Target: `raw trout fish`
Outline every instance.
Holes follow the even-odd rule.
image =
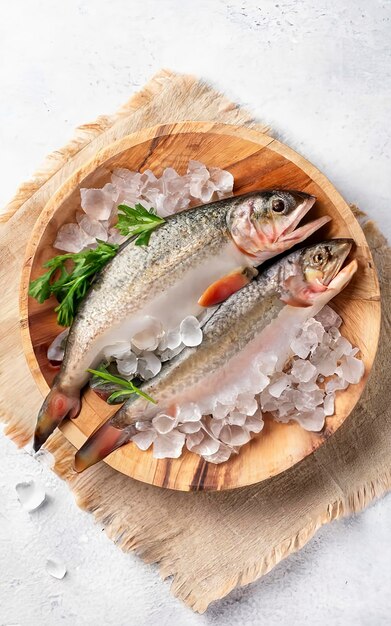
[[[97,462],[128,441],[137,433],[136,422],[152,420],[154,416],[162,413],[175,416],[182,407],[192,403],[198,405],[203,415],[211,414],[215,402],[229,391],[232,395],[250,391],[258,394],[262,389],[254,388],[259,382],[260,363],[263,356],[272,354],[276,359],[275,368],[283,367],[290,355],[290,343],[306,320],[316,315],[325,304],[345,287],[357,269],[357,263],[355,259],[341,271],[342,265],[351,249],[352,240],[334,239],[292,253],[275,263],[253,281],[225,301],[212,316],[203,328],[203,343],[195,348],[187,348],[165,365],[156,377],[141,385],[140,389],[150,395],[157,404],[153,404],[140,397],[132,396],[108,422],[95,431],[75,456],[75,470],[81,471]]]
[[[199,315],[203,308],[218,304],[248,283],[257,272],[254,268],[270,258],[301,242],[330,219],[326,216],[295,229],[297,224],[315,202],[315,197],[301,192],[277,190],[258,192],[223,200],[196,208],[168,217],[164,223],[153,232],[148,247],[135,246],[134,241],[126,242],[116,255],[100,273],[79,309],[69,333],[62,367],[39,413],[34,439],[34,449],[38,450],[47,438],[65,417],[76,417],[80,409],[80,391],[89,380],[88,368],[93,368],[101,361],[103,348],[124,339],[130,339],[140,330],[146,315],[158,318],[166,331],[176,328],[187,315]]]

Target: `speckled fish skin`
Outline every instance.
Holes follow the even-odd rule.
[[[157,413],[175,411],[175,407],[191,402],[197,402],[221,386],[230,386],[241,376],[245,376],[248,365],[259,352],[274,350],[280,354],[281,364],[285,362],[291,339],[304,320],[314,315],[348,283],[357,266],[354,260],[350,269],[339,271],[351,248],[351,241],[339,239],[321,243],[292,253],[274,264],[261,275],[223,303],[205,325],[202,344],[195,348],[187,348],[171,361],[165,365],[156,377],[142,385],[141,389],[152,397],[157,404],[152,404],[137,396],[131,397],[112,418],[90,437],[75,456],[75,470],[82,471],[128,441],[137,431],[135,423],[141,421],[150,421]],[[329,255],[328,260],[321,266],[312,261],[320,254]]]
[[[330,219],[326,216],[295,230],[297,223],[316,201],[314,197],[301,192],[276,190],[258,192],[219,201],[170,216],[163,224],[152,233],[148,247],[135,246],[134,241],[127,242],[97,277],[79,309],[70,331],[60,372],[55,380],[52,392],[45,401],[38,417],[34,446],[37,450],[66,415],[73,417],[77,414],[80,404],[80,390],[87,383],[89,376],[87,369],[95,366],[101,360],[103,350],[106,346],[134,335],[145,316],[158,317],[166,328],[176,328],[185,316],[199,314],[203,308],[196,302],[207,287],[238,268],[252,268],[300,241]]]

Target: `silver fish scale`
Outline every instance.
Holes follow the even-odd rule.
[[[222,366],[239,353],[274,319],[285,305],[280,299],[282,281],[289,274],[294,254],[274,264],[268,270],[224,302],[206,324],[203,330],[203,343],[196,348],[186,348],[170,362],[164,365],[160,373],[152,380],[142,385],[141,389],[153,397],[162,409],[183,391],[190,388]],[[128,400],[112,418],[111,423],[118,428],[122,428],[138,420],[142,420],[144,411],[152,406],[144,400],[135,396]]]

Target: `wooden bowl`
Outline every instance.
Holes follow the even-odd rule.
[[[129,135],[104,149],[66,180],[44,208],[37,222],[28,245],[21,286],[21,320],[24,347],[29,366],[42,394],[46,395],[56,371],[47,360],[47,348],[60,331],[53,311],[54,301],[49,299],[42,306],[28,296],[28,283],[42,273],[42,264],[57,253],[52,246],[57,230],[63,223],[75,221],[75,213],[80,205],[79,187],[99,187],[107,182],[113,169],[120,167],[143,171],[149,167],[157,176],[167,167],[174,167],[180,174],[185,172],[189,159],[197,159],[209,166],[216,166],[230,170],[235,180],[235,195],[261,188],[282,188],[303,190],[317,196],[317,203],[311,211],[311,219],[327,214],[333,219],[316,238],[352,237],[356,244],[355,255],[359,263],[359,270],[351,283],[333,302],[333,306],[341,315],[344,321],[342,332],[355,346],[359,346],[365,366],[365,375],[362,382],[336,394],[336,415],[327,418],[324,430],[320,433],[307,432],[294,423],[283,425],[267,419],[264,430],[227,462],[219,465],[210,464],[186,450],[179,459],[155,460],[150,450],[143,453],[132,442],[111,454],[105,461],[112,467],[134,478],[154,485],[181,490],[221,490],[247,485],[264,480],[289,468],[319,447],[345,421],[361,395],[376,354],[381,314],[378,282],[372,258],[363,233],[348,205],[328,180],[312,164],[283,144],[267,135],[242,127],[202,122],[185,122],[158,126]],[[109,406],[89,389],[84,394],[81,413],[76,420],[65,422],[61,428],[68,440],[79,448],[91,432],[119,408]]]

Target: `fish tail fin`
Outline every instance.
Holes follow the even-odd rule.
[[[67,416],[73,418],[77,416],[80,410],[80,396],[68,394],[60,389],[57,385],[54,385],[45,400],[39,412],[35,430],[33,448],[37,452],[56,428],[63,420]]]
[[[123,429],[119,429],[112,425],[111,419],[93,432],[92,434],[78,451],[75,456],[74,465],[75,470],[79,473],[91,466],[102,460],[112,452],[128,442],[129,442],[132,436],[138,432],[135,426],[130,425]]]

